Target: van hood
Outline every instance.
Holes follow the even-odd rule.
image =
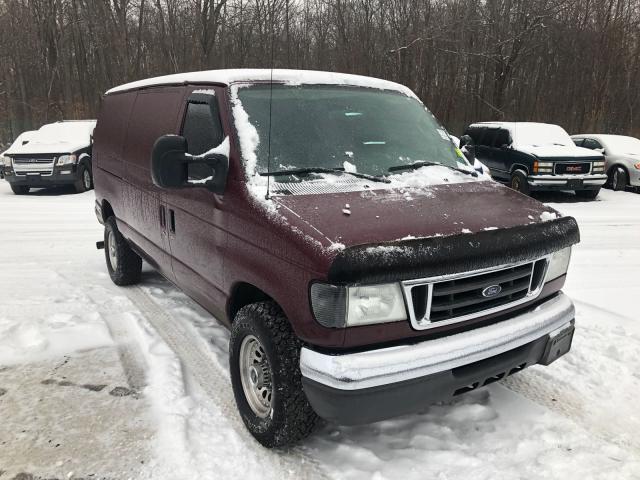
[[[492,181],[485,181],[433,186],[428,188],[375,190],[314,195],[292,195],[271,197],[288,228],[299,233],[297,237],[306,247],[313,270],[323,273],[332,281],[383,281],[388,278],[414,278],[464,271],[537,258],[578,242],[579,232],[575,220],[570,217],[561,218],[557,212],[535,200]]]
[[[438,237],[479,232],[537,223],[557,217],[557,213],[539,202],[492,181],[435,186],[419,189],[406,189],[372,190],[316,195],[292,195],[273,197],[279,207],[279,213],[285,216],[290,224],[307,224],[309,234],[324,245],[338,244],[346,247],[365,244],[376,244],[429,237]]]
[[[602,154],[593,150],[576,146],[550,145],[542,145],[538,146],[532,145],[517,145],[517,150],[533,155],[540,158],[553,158],[560,157],[564,158],[589,159],[600,159],[604,158]]]

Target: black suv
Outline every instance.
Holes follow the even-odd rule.
[[[490,169],[492,177],[496,180],[508,184],[514,189],[526,194],[533,190],[574,190],[577,196],[590,199],[595,199],[607,179],[604,173],[604,157],[598,152],[576,146],[568,134],[562,127],[550,124],[523,122],[485,122],[469,125],[460,143],[468,148],[474,148],[476,157]]]
[[[91,156],[92,150],[92,137],[96,122],[92,120],[81,120],[79,121],[63,121],[44,125],[38,131],[29,132],[28,141],[16,141],[2,156],[0,164],[4,177],[10,184],[11,188],[15,194],[26,194],[33,188],[73,185],[78,193],[91,189],[93,185]]]

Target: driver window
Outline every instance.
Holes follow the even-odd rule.
[[[200,155],[218,146],[222,141],[224,136],[216,102],[213,96],[210,102],[196,102],[192,101],[188,103],[182,133],[187,142],[187,153],[195,156]],[[189,165],[189,169],[188,176],[189,180],[202,180],[210,178],[213,174],[212,169],[203,164]]]
[[[601,144],[595,140],[593,139],[588,138],[584,140],[584,141],[583,147],[586,148],[593,149],[591,150],[603,148]]]
[[[509,131],[504,129],[499,129],[496,134],[493,146],[497,148],[502,147],[503,145],[507,145],[511,144]]]

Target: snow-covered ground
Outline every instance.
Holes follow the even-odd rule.
[[[93,192],[77,195],[62,191],[42,191],[29,196],[13,196],[5,182],[0,182],[0,473],[0,478],[142,478],[165,479],[246,478],[425,479],[640,478],[640,416],[634,403],[640,391],[640,329],[638,311],[640,291],[640,194],[604,191],[596,202],[577,202],[572,194],[547,194],[538,198],[579,220],[583,242],[575,249],[565,291],[576,300],[577,331],[572,352],[549,367],[534,367],[503,382],[458,398],[455,402],[426,408],[423,413],[360,427],[327,426],[302,445],[289,451],[268,451],[259,446],[244,429],[236,411],[228,379],[227,350],[228,333],[211,316],[158,275],[146,269],[141,287],[117,288],[108,280],[102,251],[94,249],[103,232],[93,216]]]

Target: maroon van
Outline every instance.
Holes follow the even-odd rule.
[[[166,76],[116,87],[105,94],[95,133],[94,170],[97,218],[105,225],[106,264],[112,280],[119,285],[137,283],[143,259],[230,328],[230,370],[237,406],[247,427],[259,442],[269,447],[293,444],[311,433],[320,418],[344,424],[366,423],[412,412],[494,382],[534,364],[548,365],[570,349],[574,328],[574,306],[562,292],[573,244],[579,241],[577,222],[477,173],[451,141],[446,131],[409,89],[391,82],[358,76],[318,72],[277,70],[224,70]]]

